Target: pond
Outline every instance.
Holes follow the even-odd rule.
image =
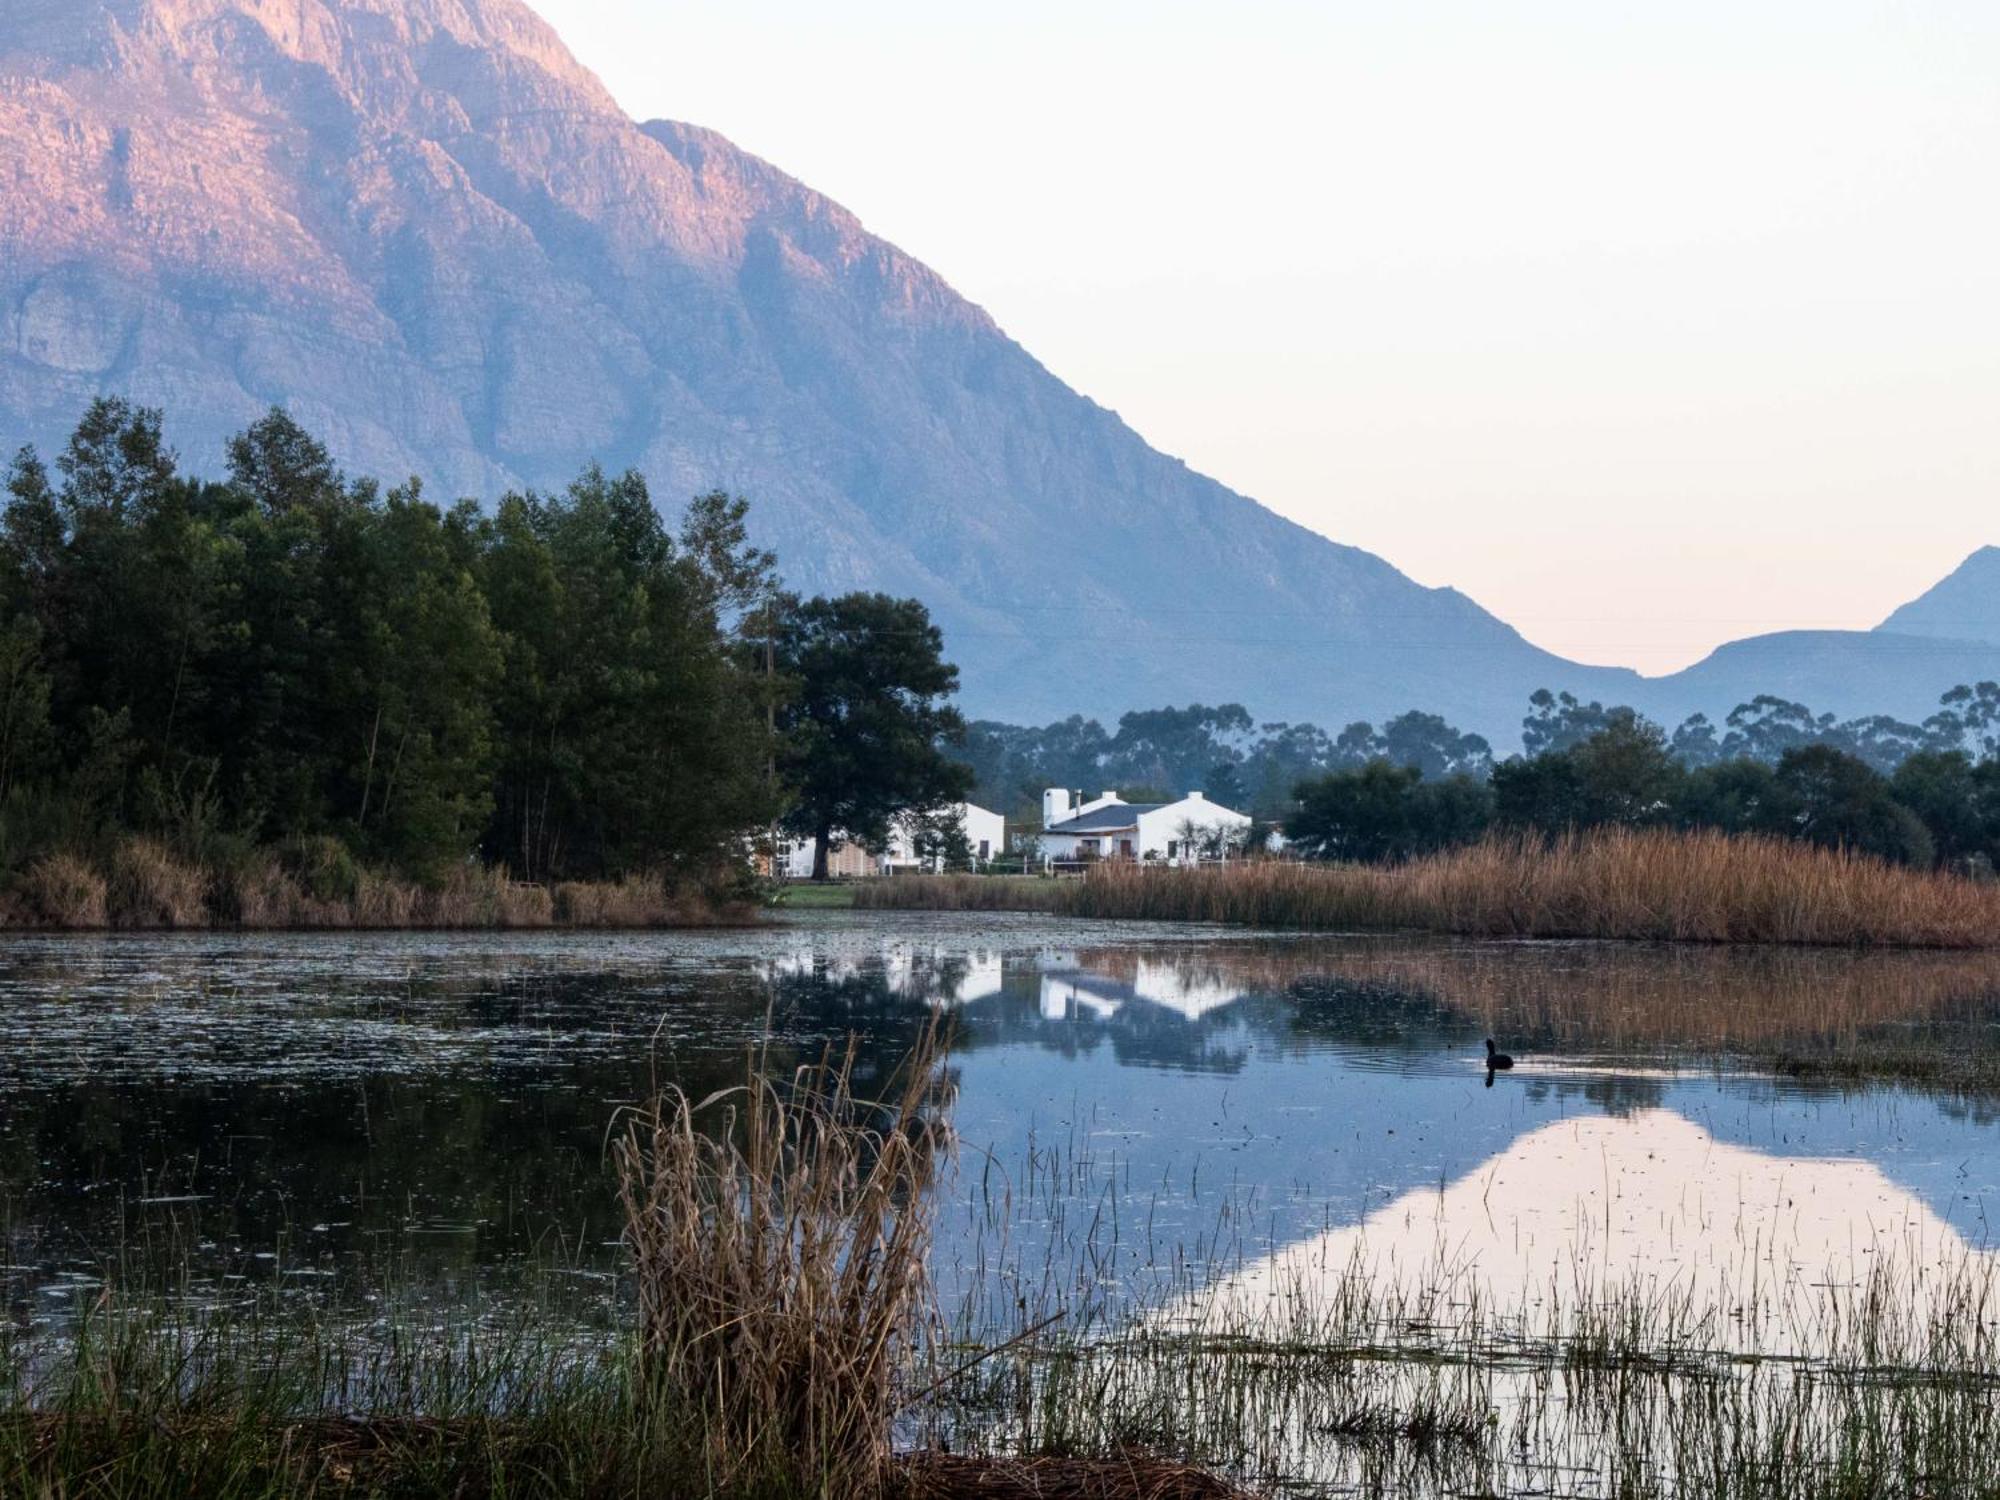
[[[948,1302],[1000,1328],[1023,1302],[1150,1302],[1217,1280],[1248,1302],[1362,1256],[1379,1282],[1457,1276],[1532,1302],[1556,1281],[1627,1279],[1711,1298],[1746,1284],[1851,1285],[1883,1258],[1934,1266],[1987,1253],[2000,1209],[1992,1069],[2000,1051],[2000,965],[1988,958],[1259,935],[1033,917],[826,913],[753,930],[651,935],[237,935],[10,939],[0,951],[0,1276],[16,1327],[57,1325],[107,1277],[186,1275],[199,1287],[251,1282],[349,1302],[396,1290],[432,1303],[500,1297],[552,1270],[609,1299],[619,1234],[606,1147],[616,1114],[668,1079],[700,1094],[738,1080],[753,1043],[786,1062],[857,1037],[863,1084],[888,1077],[934,1004],[954,1014],[955,1125],[961,1149],[934,1256]],[[1498,1075],[1483,1066],[1487,1034],[1520,1058]]]

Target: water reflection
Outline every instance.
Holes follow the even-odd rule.
[[[1646,1242],[1662,1275],[1688,1254],[1718,1173],[1768,1187],[1811,1181],[1820,1218],[1743,1208],[1749,1243],[1793,1233],[1799,1265],[1843,1224],[1865,1242],[1892,1201],[1925,1246],[1986,1244],[1986,1203],[2000,1188],[1985,1078],[2000,1053],[2000,964],[1985,956],[1787,953],[1378,939],[1275,939],[1030,917],[828,916],[769,931],[656,936],[240,937],[15,940],[0,949],[0,1227],[17,1316],[33,1312],[115,1255],[192,1256],[209,1274],[318,1283],[356,1296],[390,1276],[449,1297],[498,1284],[538,1257],[599,1273],[617,1262],[603,1141],[611,1112],[670,1077],[699,1095],[736,1080],[746,1046],[764,1042],[780,1064],[857,1034],[867,1079],[887,1076],[933,1005],[956,1018],[957,1124],[968,1151],[939,1242],[940,1261],[963,1279],[986,1277],[994,1196],[1040,1207],[1010,1231],[1009,1254],[1067,1283],[1089,1271],[1135,1287],[1184,1263],[1343,1253],[1394,1215],[1471,1246],[1457,1216],[1481,1172],[1509,1175],[1507,1243],[1542,1247],[1516,1263],[1485,1246],[1477,1262],[1518,1275],[1558,1238],[1549,1188],[1594,1170],[1623,1185],[1600,1202],[1569,1192],[1575,1222],[1608,1208],[1620,1256]],[[1861,1048],[1946,1051],[1954,1060],[1946,1088],[1810,1085],[1714,1060],[1796,1061]],[[1482,1038],[1491,1033],[1521,1062],[1487,1089]],[[1093,1214],[1114,1222],[1082,1255],[1072,1232]],[[1873,1186],[1834,1188],[1826,1163],[1874,1174]]]
[[[1984,1275],[1991,1258],[1917,1196],[1864,1160],[1781,1156],[1729,1144],[1674,1110],[1652,1107],[1621,1116],[1581,1116],[1536,1127],[1449,1184],[1405,1193],[1359,1221],[1325,1231],[1267,1254],[1211,1290],[1206,1316],[1292,1319],[1334,1303],[1355,1277],[1378,1299],[1414,1306],[1463,1305],[1475,1296],[1488,1306],[1560,1316],[1607,1303],[1648,1308],[1727,1312],[1703,1331],[1703,1346],[1797,1350],[1823,1330],[1827,1307],[1895,1279],[1914,1299],[1904,1311],[1921,1313],[1925,1296],[1942,1282]]]

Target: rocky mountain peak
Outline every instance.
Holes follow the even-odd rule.
[[[642,470],[665,506],[719,485],[750,497],[756,532],[801,589],[877,588],[924,598],[944,628],[974,712],[1025,720],[1201,700],[1332,725],[1423,707],[1508,745],[1530,692],[1542,686],[1643,705],[1638,677],[1559,661],[1453,590],[1421,588],[1381,559],[1306,531],[1151,448],[1114,415],[1066,387],[934,272],[868,232],[854,215],[713,132],[686,123],[633,121],[520,0],[0,0],[0,447],[58,447],[91,397],[111,392],[161,407],[188,466],[219,470],[227,436],[282,403],[355,471],[490,501],[511,486],[560,486],[589,461]]]
[[[0,27],[24,50],[76,64],[113,68],[129,76],[188,71],[253,67],[259,48],[292,63],[320,70],[357,101],[381,94],[457,50],[509,60],[525,73],[539,72],[590,110],[616,114],[617,106],[595,77],[576,61],[553,30],[520,0],[7,0],[0,8]]]

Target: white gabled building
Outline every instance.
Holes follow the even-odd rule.
[[[1087,802],[1068,790],[1051,788],[1044,792],[1041,849],[1045,860],[1056,862],[1086,859],[1162,860],[1177,864],[1195,864],[1222,838],[1239,841],[1253,822],[1249,816],[1207,800],[1201,792],[1192,792],[1177,801],[1162,803],[1127,803],[1110,790]]]
[[[983,867],[1004,851],[1004,816],[965,801],[946,811],[954,817],[965,840],[968,857],[975,868]],[[921,860],[916,852],[914,832],[910,822],[899,818],[893,826],[887,847],[882,857],[882,873],[927,868],[942,873],[943,859]]]
[[[880,853],[871,852],[837,832],[829,852],[828,874],[833,878],[860,878],[928,868],[941,872],[943,859],[919,860],[912,825],[902,818],[893,822],[888,842]],[[967,801],[947,810],[948,815],[955,815],[973,866],[982,867],[1004,851],[1004,817]],[[778,865],[785,879],[810,879],[813,868],[814,845],[811,839],[792,840],[784,847]]]

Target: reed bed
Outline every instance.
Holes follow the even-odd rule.
[[[57,853],[41,858],[27,870],[21,892],[27,924],[65,929],[91,929],[109,925],[109,884],[89,863],[71,854]]]
[[[1311,865],[1261,860],[1203,869],[1150,868],[1123,862],[1100,863],[1083,880],[1034,881],[972,876],[899,877],[865,889],[856,904],[877,909],[1028,909],[1078,917],[1214,923],[1314,931],[1400,929],[1484,936],[1967,949],[2000,946],[2000,884],[1890,865],[1872,857],[1784,840],[1697,831],[1611,829],[1543,839],[1509,836],[1391,866]]]
[[[258,930],[539,929],[562,928],[631,929],[745,924],[756,919],[748,903],[713,899],[695,889],[677,887],[656,876],[548,885],[515,882],[505,869],[463,864],[428,885],[353,865],[342,852],[336,869],[263,851],[216,869],[184,861],[156,840],[133,838],[119,842],[98,862],[73,853],[53,853],[31,865],[0,900],[0,930]]]
[[[361,1323],[105,1303],[61,1347],[28,1358],[18,1331],[0,1338],[0,1494],[143,1500],[519,1496],[531,1500],[668,1495],[734,1500],[1244,1500],[1253,1495],[1619,1494],[1637,1500],[1697,1495],[1815,1500],[1882,1495],[1980,1496],[2000,1491],[2000,1356],[1990,1295],[1975,1277],[1914,1321],[1903,1316],[1904,1271],[1885,1267],[1843,1307],[1811,1356],[1733,1355],[1704,1341],[1733,1311],[1627,1297],[1555,1328],[1531,1311],[1487,1305],[1463,1282],[1443,1281],[1417,1302],[1355,1284],[1274,1320],[1199,1305],[1188,1315],[1068,1322],[1031,1341],[913,1349],[903,1382],[925,1380],[925,1443],[887,1456],[871,1471],[829,1470],[804,1462],[756,1471],[719,1443],[712,1414],[662,1378],[639,1337],[548,1326],[456,1326],[398,1312]]]
[[[693,1441],[681,1415],[643,1398],[628,1346],[580,1341],[574,1328],[449,1326],[412,1309],[359,1324],[299,1319],[263,1302],[243,1307],[106,1299],[56,1349],[11,1347],[0,1384],[0,1494],[31,1500],[187,1500],[500,1495],[549,1500],[581,1496],[686,1493]]]
[[[929,1312],[927,1269],[933,1217],[929,1196],[946,1157],[944,1050],[934,1024],[905,1061],[898,1097],[879,1105],[853,1094],[854,1045],[799,1070],[784,1088],[755,1061],[743,1085],[697,1102],[672,1086],[630,1119],[615,1151],[638,1298],[638,1345],[644,1380],[674,1407],[700,1415],[705,1470],[733,1488],[749,1478],[832,1495],[874,1494],[889,1475],[900,1379]],[[722,1118],[697,1123],[711,1109]]]

